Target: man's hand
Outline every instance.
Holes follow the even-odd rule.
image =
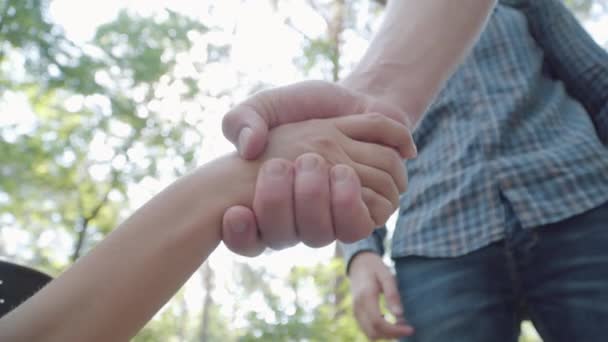
[[[361,221],[355,222],[357,216],[366,215],[369,211],[365,202],[360,206],[355,206],[364,191],[369,195],[369,189],[361,189],[360,181],[352,169],[345,165],[337,165],[330,167],[322,157],[314,153],[308,153],[297,158],[295,162],[281,159],[274,159],[266,161],[260,171],[257,181],[254,203],[255,213],[249,208],[242,206],[235,206],[228,209],[224,215],[222,231],[223,240],[226,246],[235,253],[251,257],[259,255],[267,247],[277,248],[290,246],[300,242],[312,247],[322,247],[332,242],[340,235],[344,241],[354,241],[365,236],[357,237],[356,231],[343,230],[359,225]],[[281,167],[290,171],[278,174],[271,171]],[[349,171],[354,177],[341,178],[342,182],[336,180]],[[270,247],[267,239],[274,235],[274,244]],[[261,230],[266,232],[263,240]]]
[[[380,113],[407,125],[411,130],[406,114],[395,106],[380,101],[376,98],[348,89],[337,84],[323,81],[305,81],[290,85],[262,91],[257,93],[237,106],[227,113],[222,122],[222,127],[224,134],[237,148],[242,157],[246,159],[255,159],[263,152],[268,139],[268,132],[273,128],[284,124],[304,121],[310,119],[318,119],[373,112]],[[416,156],[416,149],[411,138],[402,145],[400,152],[403,158]]]
[[[403,316],[403,310],[395,278],[380,256],[372,252],[362,252],[354,256],[351,262],[349,274],[355,317],[360,327],[369,339],[397,339],[414,334],[414,329],[405,323]],[[380,297],[382,293],[389,310],[398,320],[394,323],[387,321],[382,314],[380,308]]]
[[[354,212],[339,201],[331,201],[331,207],[323,207],[322,202],[316,199],[334,196],[326,180],[334,170],[328,168],[324,161],[314,160],[314,156],[307,155],[297,159],[295,163],[275,160],[267,162],[258,179],[255,197],[255,203],[275,202],[281,210],[262,210],[272,206],[257,206],[255,214],[250,208],[235,206],[226,211],[223,224],[223,240],[227,247],[236,253],[248,256],[258,255],[267,247],[260,235],[261,230],[279,235],[282,230],[300,232],[303,242],[312,247],[319,247],[332,242],[326,238],[335,232],[350,229],[345,223],[351,222],[353,215],[362,215]],[[223,121],[224,135],[237,146],[241,155],[246,158],[255,158],[263,151],[267,141],[269,129],[285,124],[316,118],[336,117],[368,112],[377,112],[410,126],[405,113],[393,106],[368,95],[350,90],[337,84],[321,81],[308,81],[260,92],[236,107],[227,114]],[[411,135],[407,135],[399,146],[394,146],[402,158],[412,158],[417,154]],[[272,165],[280,163],[292,170],[294,174],[266,176],[266,170],[273,169]],[[355,189],[356,184],[349,182],[339,185],[340,193],[348,194],[359,193],[366,190]],[[276,245],[288,246],[298,242],[294,240],[285,240]],[[316,167],[308,168],[312,164]]]
[[[256,196],[252,205],[256,213],[261,213],[259,237],[256,230],[237,241],[245,241],[238,251],[246,255],[256,255],[265,245],[278,250],[302,241],[312,246],[322,246],[336,240],[352,242],[368,236],[374,227],[383,224],[397,207],[399,202],[399,194],[406,186],[405,168],[397,151],[408,140],[409,132],[405,126],[385,116],[378,114],[364,114],[330,119],[310,120],[299,123],[283,125],[272,130],[267,148],[260,158],[268,161],[259,172],[256,194],[265,193],[263,197]],[[228,241],[234,237],[232,231],[223,231],[223,240]],[[294,189],[298,191],[305,205],[301,205],[298,198],[292,201]],[[229,215],[224,216],[224,226],[239,225],[229,221]],[[347,214],[332,212],[331,207],[343,209]],[[295,173],[291,164],[282,159],[295,160]],[[294,223],[294,206],[298,213],[298,223]],[[272,218],[267,222],[262,221],[264,217]]]

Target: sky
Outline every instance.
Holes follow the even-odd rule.
[[[112,20],[121,8],[127,8],[143,15],[157,13],[167,6],[176,11],[193,15],[208,24],[231,28],[232,34],[220,34],[212,38],[232,43],[233,48],[230,63],[213,66],[206,74],[218,89],[233,88],[238,81],[236,74],[245,74],[247,79],[263,81],[268,84],[281,85],[302,80],[302,76],[292,59],[300,53],[299,34],[283,25],[283,18],[277,16],[270,5],[270,1],[212,0],[175,0],[171,1],[155,0],[108,0],[100,1],[54,0],[51,4],[50,13],[53,19],[63,27],[68,37],[78,43],[85,43],[90,40],[99,25]],[[320,262],[328,261],[333,253],[333,246],[316,250],[300,246],[283,251],[270,253],[255,259],[245,259],[258,267],[264,267],[279,276],[285,275],[293,265],[310,265]],[[203,162],[233,150],[232,146],[221,134],[221,118],[229,108],[229,101],[218,104],[205,113],[203,127],[205,139],[202,148]],[[214,297],[228,306],[232,305],[230,294],[223,289],[229,288],[231,266],[234,259],[242,262],[245,258],[236,258],[221,246],[211,257],[210,262],[216,273],[217,289]],[[325,31],[324,22],[301,1],[292,1],[284,13],[296,13],[297,26],[312,37]],[[32,115],[19,94],[8,94],[9,98],[0,104],[0,113],[14,112],[23,114],[15,117],[0,114],[0,125],[22,120],[26,123]],[[169,179],[147,179],[128,190],[134,208],[142,204],[171,180]],[[608,18],[601,17],[597,20],[586,23],[586,27],[601,44],[608,42]],[[348,40],[346,51],[354,61],[362,52],[367,42],[353,38]],[[187,294],[193,303],[200,303],[203,294],[196,285],[186,287]],[[211,3],[217,7],[212,15],[201,10]],[[104,154],[103,143],[93,146],[93,153]],[[201,284],[196,274],[192,284]],[[238,94],[236,98],[244,98],[245,94]],[[253,304],[261,299],[252,298]],[[389,223],[389,228],[394,220],[394,216]]]

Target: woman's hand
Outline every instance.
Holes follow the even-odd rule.
[[[383,115],[377,114],[360,114],[336,118],[313,120],[280,126],[270,132],[268,145],[261,159],[266,161],[259,174],[253,208],[255,215],[248,208],[240,206],[230,208],[224,217],[223,239],[228,247],[240,254],[253,256],[259,254],[266,246],[276,249],[288,247],[301,241],[312,247],[324,246],[336,240],[351,242],[367,237],[376,226],[383,224],[398,206],[399,194],[404,191],[407,183],[405,168],[398,152],[412,139],[406,126]]]

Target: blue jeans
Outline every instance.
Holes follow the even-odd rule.
[[[508,226],[506,239],[463,256],[451,258],[429,258],[412,256],[395,259],[395,264],[399,288],[404,306],[405,317],[416,329],[416,334],[404,340],[410,342],[475,341],[517,341],[521,321],[525,318],[530,319],[545,342],[608,341],[608,202],[598,208],[560,222],[532,229],[522,229],[515,219]]]

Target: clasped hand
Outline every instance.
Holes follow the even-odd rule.
[[[311,247],[322,247],[334,241],[353,242],[369,236],[374,228],[383,224],[398,207],[399,195],[407,186],[407,176],[402,157],[412,157],[416,154],[409,129],[392,108],[377,103],[361,95],[347,92],[339,86],[322,82],[306,82],[301,84],[260,94],[237,107],[224,119],[224,130],[245,157],[256,157],[266,160],[258,176],[252,209],[238,205],[228,209],[224,216],[222,233],[224,242],[230,250],[242,255],[251,256],[259,255],[266,247],[279,250],[302,242]],[[356,110],[383,110],[382,114],[376,113],[358,114],[351,111]],[[290,156],[282,159],[266,159],[271,155]],[[331,108],[335,113],[326,113]]]

